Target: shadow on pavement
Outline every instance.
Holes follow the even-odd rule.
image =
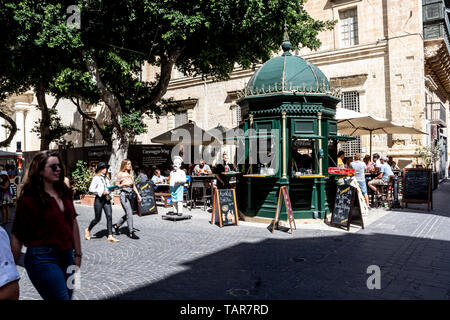
[[[450,242],[420,238],[382,234],[349,234],[336,236],[295,239],[270,239],[255,243],[242,243],[185,263],[186,270],[149,285],[112,297],[113,300],[122,299],[285,299],[397,299],[407,297],[413,299],[449,299],[450,273],[448,267],[450,260]],[[370,265],[379,266],[381,271],[381,290],[369,290],[367,286],[368,279],[372,274],[367,271]]]

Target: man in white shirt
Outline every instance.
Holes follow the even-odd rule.
[[[205,163],[205,160],[203,159],[201,159],[199,164],[194,167],[194,171],[195,175],[198,175],[199,173],[206,174],[212,174],[212,171],[209,165]]]
[[[166,177],[162,176],[160,170],[156,168],[153,176],[151,180],[152,180],[155,185],[157,184],[161,184],[165,182],[166,181]]]
[[[19,281],[20,277],[17,271],[13,256],[11,250],[9,237],[5,230],[0,226],[0,300],[19,300]]]
[[[391,168],[387,162],[387,158],[383,156],[383,157],[380,158],[381,162],[381,165],[379,169],[380,170],[378,176],[376,176],[373,180],[369,181],[368,186],[377,194],[379,194],[379,190],[378,192],[376,185],[384,185],[388,183],[389,179],[389,177],[394,176],[394,175]]]
[[[378,170],[381,166],[382,165],[380,159],[380,155],[378,153],[374,153],[376,154],[373,154],[373,161],[375,168],[378,168]]]

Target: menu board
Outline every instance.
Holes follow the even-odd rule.
[[[154,194],[153,182],[149,181],[150,182],[145,182],[137,184],[137,188],[142,199],[141,202],[138,202],[138,207],[139,215],[157,214],[158,213]]]
[[[214,188],[213,206],[213,210],[211,220],[211,224],[216,224],[218,223],[220,227],[230,225],[238,225],[239,221],[238,216],[238,211],[237,207],[235,189],[220,189]]]
[[[290,199],[288,189],[286,186],[282,186],[280,189],[277,206],[277,208],[274,219],[272,229],[272,234],[274,231],[276,223],[278,226],[278,222],[280,217],[281,209],[283,200],[284,202],[290,226],[291,234],[293,233],[292,227],[292,223],[294,224],[295,230],[296,228],[295,221],[293,213],[293,211]]]
[[[417,203],[428,203],[428,210],[430,210],[430,203],[432,209],[432,192],[431,188],[432,174],[431,169],[419,168],[404,168],[403,171],[403,187],[402,208],[406,202]]]
[[[354,224],[361,225],[363,229],[364,227],[362,216],[358,201],[353,201],[355,200],[357,189],[349,185],[337,186],[336,199],[334,209],[332,213],[331,220],[331,224],[337,226],[342,227],[346,227],[348,231],[350,228],[350,224]]]

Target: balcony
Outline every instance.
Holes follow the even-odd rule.
[[[445,108],[443,104],[439,102],[432,102],[426,104],[426,119],[430,121],[431,123],[440,125],[441,126],[446,127],[446,112]]]

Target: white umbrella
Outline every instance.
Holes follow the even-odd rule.
[[[372,153],[372,134],[427,134],[415,128],[404,126],[398,123],[392,122],[387,119],[360,113],[349,110],[348,111],[342,108],[337,109],[336,117],[338,121],[338,132],[345,135],[355,136],[366,135],[370,135],[370,156]],[[342,111],[338,110],[342,109]]]

